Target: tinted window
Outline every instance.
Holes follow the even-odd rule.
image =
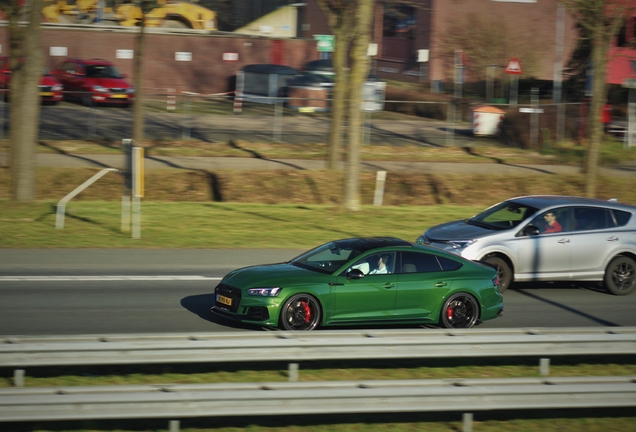
[[[574,209],[575,227],[576,230],[589,230],[609,228],[614,226],[614,222],[611,218],[610,210],[597,207],[578,207]]]
[[[612,215],[614,216],[614,220],[617,226],[621,227],[626,225],[629,221],[632,215],[630,212],[623,211],[617,210],[611,210]]]
[[[445,257],[439,256],[437,256],[437,258],[444,271],[451,271],[456,270],[462,267],[463,265],[462,263]]]
[[[412,273],[435,272],[443,271],[435,255],[425,253],[411,252],[402,252],[402,257],[400,273]]]

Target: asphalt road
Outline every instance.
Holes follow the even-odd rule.
[[[223,275],[235,268],[251,264],[286,261],[301,251],[292,250],[12,250],[0,249],[0,335],[29,334],[89,334],[165,332],[217,332],[260,331],[264,329],[239,326],[213,316],[209,311],[215,286]],[[593,285],[569,284],[524,284],[505,293],[505,312],[503,317],[481,324],[482,328],[631,326],[636,326],[636,295],[617,297],[596,289]]]

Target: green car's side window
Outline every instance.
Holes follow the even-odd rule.
[[[357,269],[366,275],[385,274],[394,273],[395,261],[395,252],[385,252],[383,253],[378,253],[367,256],[355,262],[348,270]]]
[[[410,252],[401,252],[401,264],[400,273],[414,273],[437,272],[443,271],[443,268],[435,255],[426,253]]]

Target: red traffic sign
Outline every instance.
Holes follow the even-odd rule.
[[[523,73],[520,62],[519,62],[518,58],[515,57],[511,57],[505,69],[505,73],[519,75]]]

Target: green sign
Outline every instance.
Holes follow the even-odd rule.
[[[334,35],[314,35],[314,38],[317,42],[317,52],[334,52]]]

